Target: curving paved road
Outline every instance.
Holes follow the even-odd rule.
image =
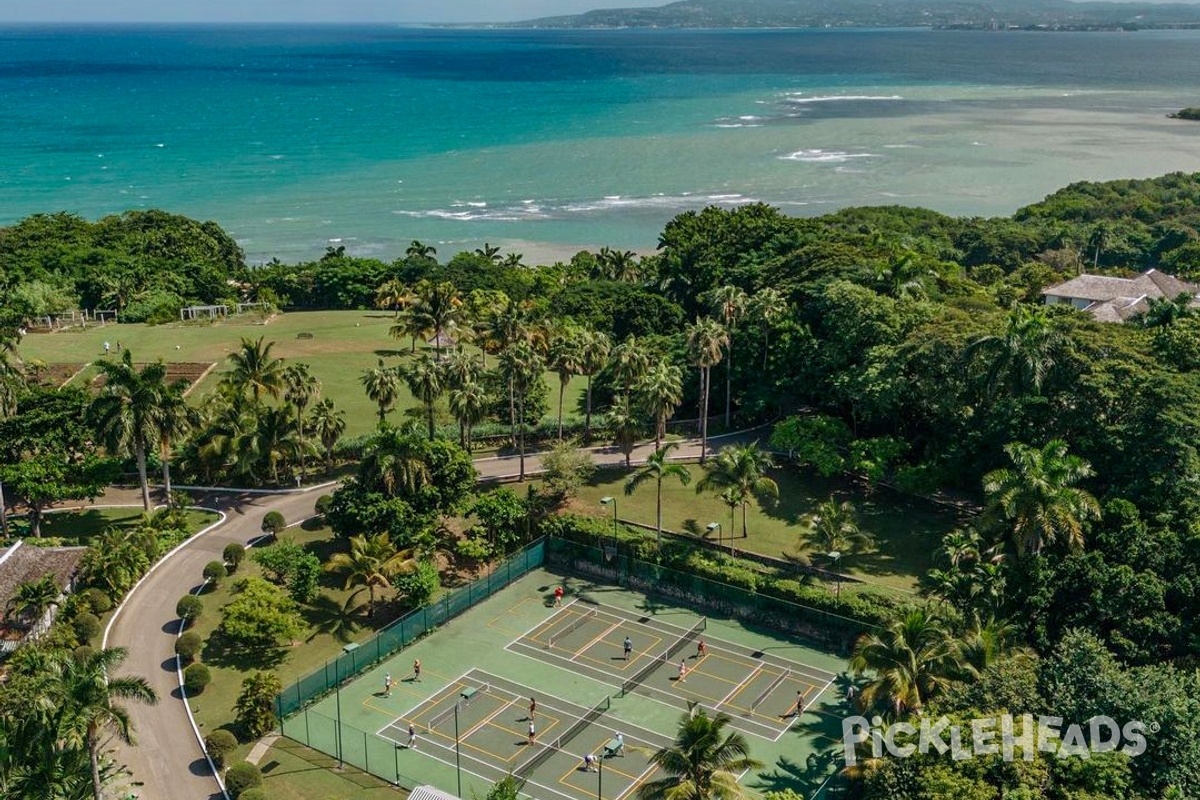
[[[196,504],[225,513],[226,519],[203,535],[198,536],[163,561],[129,594],[108,633],[106,646],[128,648],[129,654],[121,672],[145,677],[161,698],[157,706],[128,705],[137,738],[136,747],[119,746],[117,758],[129,766],[141,797],[151,800],[223,800],[224,796],[195,736],[179,691],[174,653],[177,619],[173,607],[180,596],[200,584],[204,564],[220,559],[224,547],[231,542],[245,543],[259,535],[263,516],[270,511],[279,511],[290,524],[313,515],[315,500],[323,491],[311,489],[287,494],[250,494],[229,490],[196,494]],[[480,458],[474,461],[482,479],[516,476],[518,469],[517,456]],[[589,449],[598,466],[623,465],[625,457],[614,447]],[[683,459],[699,457],[699,440],[683,440],[671,457]],[[653,442],[635,448],[632,461],[637,464],[653,453]],[[127,492],[114,490],[99,502],[125,502]],[[538,454],[526,455],[526,473],[540,469]],[[710,448],[733,437],[753,438],[742,433],[710,438]]]

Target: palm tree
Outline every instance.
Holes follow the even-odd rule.
[[[427,416],[428,436],[431,442],[435,437],[434,404],[443,391],[444,387],[442,372],[438,363],[425,353],[406,368],[402,369],[402,375],[411,393],[424,404]]]
[[[736,731],[726,731],[732,718],[722,713],[710,718],[702,707],[692,705],[681,721],[673,744],[658,750],[650,758],[650,762],[667,776],[647,783],[638,788],[638,800],[749,800],[750,796],[736,781],[740,773],[763,766],[751,757],[749,745],[744,735]]]
[[[463,385],[459,388],[451,390],[449,397],[449,407],[459,424],[460,428],[460,444],[468,452],[472,452],[473,442],[473,427],[484,419],[489,401],[489,398],[482,384],[474,381]]]
[[[1056,326],[1044,307],[1016,306],[1009,315],[1003,334],[983,336],[975,339],[963,353],[971,361],[979,360],[985,364],[984,387],[987,396],[993,395],[1002,375],[1016,396],[1028,391],[1036,395],[1040,393],[1045,381],[1056,365],[1061,352],[1070,346],[1070,342]]]
[[[481,364],[475,356],[462,349],[459,349],[449,355],[441,362],[441,366],[445,385],[451,389],[459,389],[478,380],[481,372]]]
[[[456,288],[449,282],[435,282],[423,280],[416,287],[417,300],[411,311],[414,323],[420,330],[433,332],[436,355],[440,361],[442,336],[456,328],[462,316],[462,300]]]
[[[1141,327],[1150,329],[1170,326],[1179,321],[1190,318],[1196,315],[1196,309],[1191,305],[1195,296],[1187,293],[1181,293],[1172,299],[1162,298],[1147,298],[1147,309],[1130,320]]]
[[[61,673],[57,680],[56,700],[60,703],[64,720],[61,733],[64,739],[81,744],[87,749],[91,766],[94,800],[103,800],[103,783],[101,779],[101,751],[104,733],[110,733],[125,744],[133,744],[133,727],[127,710],[115,701],[131,700],[153,705],[157,702],[157,695],[144,678],[114,675],[127,654],[126,648],[107,648],[90,653],[72,655],[61,660]]]
[[[625,468],[631,468],[631,457],[640,427],[638,416],[633,409],[630,400],[625,396],[618,396],[609,411],[608,418],[608,423],[613,432],[615,442],[625,457]]]
[[[413,240],[406,250],[405,254],[407,258],[414,259],[433,259],[437,253],[436,247],[422,243],[418,240]]]
[[[701,450],[700,463],[705,463],[707,455],[708,424],[711,368],[721,360],[724,348],[728,347],[730,341],[728,332],[713,319],[699,319],[687,329],[687,342],[692,361],[698,368],[700,373],[700,406],[699,410],[701,439]]]
[[[650,357],[641,343],[634,336],[630,335],[622,342],[612,349],[612,366],[614,383],[620,387],[623,394],[627,397],[631,394],[633,386],[644,377],[650,366]]]
[[[475,255],[493,262],[498,263],[501,259],[501,248],[490,245],[487,241],[482,248],[477,248],[474,252]]]
[[[1029,665],[1033,659],[1031,651],[1020,644],[1021,638],[1017,627],[1007,621],[991,617],[984,620],[976,616],[958,644],[958,659],[967,679],[974,681],[979,679],[988,667],[1004,659],[1013,659],[1018,665]]]
[[[406,337],[411,338],[411,353],[416,354],[417,337],[427,335],[428,331],[424,326],[426,321],[414,313],[414,309],[410,307],[405,309],[403,313],[397,315],[397,323],[389,327],[389,336],[400,339]]]
[[[606,365],[611,347],[611,341],[607,335],[601,332],[590,329],[584,329],[580,332],[578,341],[579,351],[579,360],[578,364],[580,373],[587,377],[585,431],[584,437],[586,442],[590,442],[591,438],[592,400],[592,379]]]
[[[581,332],[572,328],[567,328],[555,335],[551,340],[548,362],[548,366],[556,373],[559,379],[559,392],[557,434],[559,440],[563,439],[563,422],[565,391],[572,377],[581,373]]]
[[[733,340],[737,324],[745,312],[748,301],[747,295],[738,287],[727,285],[712,291],[711,299],[714,309],[723,321],[730,338],[727,352],[726,369],[726,389],[725,424],[728,429],[731,422],[731,385],[733,366]]]
[[[335,408],[333,401],[327,398],[317,403],[314,407],[308,423],[309,427],[320,442],[324,450],[327,473],[332,471],[333,455],[333,449],[346,429],[345,412]]]
[[[238,443],[238,449],[255,471],[261,464],[269,468],[273,482],[279,484],[279,470],[282,465],[299,464],[310,447],[301,430],[300,424],[287,408],[273,407],[261,409],[258,413],[256,423],[253,428],[241,437]]]
[[[381,284],[376,291],[375,303],[377,308],[394,310],[396,319],[399,319],[401,311],[412,304],[414,297],[409,288],[399,279],[393,278]]]
[[[885,706],[897,717],[920,710],[928,699],[948,684],[961,669],[954,642],[939,620],[923,609],[913,609],[880,632],[864,634],[856,641],[849,667],[858,675],[869,674],[870,678],[859,697],[864,709]]]
[[[500,370],[507,380],[516,400],[518,425],[517,431],[519,454],[519,479],[524,481],[525,459],[525,401],[528,393],[536,381],[542,380],[544,365],[540,354],[527,341],[518,341],[500,354]]]
[[[736,491],[742,511],[743,538],[747,538],[747,508],[752,497],[779,498],[778,484],[765,473],[775,465],[769,453],[763,450],[755,442],[743,445],[728,445],[720,450],[713,462],[709,465],[707,475],[697,484],[697,491],[706,491],[716,489],[731,489]]]
[[[812,517],[812,528],[807,534],[802,534],[804,541],[809,548],[819,553],[840,552],[838,553],[857,552],[870,548],[873,544],[873,538],[870,533],[861,529],[856,522],[854,505],[848,501],[838,502],[831,497],[818,505],[817,512]]]
[[[718,499],[729,508],[730,518],[729,534],[730,538],[730,546],[731,554],[733,551],[733,540],[735,533],[735,514],[737,509],[742,505],[743,499],[742,495],[736,487],[730,486],[721,491],[718,495]]]
[[[159,455],[161,464],[165,497],[169,498],[172,490],[170,473],[172,445],[185,437],[188,433],[199,425],[200,415],[198,411],[188,404],[184,395],[187,383],[178,381],[164,389],[156,415],[156,425],[159,437]]]
[[[653,480],[656,484],[656,529],[658,542],[661,546],[662,518],[662,483],[665,478],[676,478],[684,487],[691,482],[691,473],[684,465],[668,463],[669,452],[676,448],[678,444],[672,443],[654,451],[655,453],[647,457],[645,464],[627,479],[624,489],[626,495],[632,495],[638,487],[647,481]]]
[[[372,445],[364,456],[359,471],[362,480],[369,485],[378,486],[390,497],[415,495],[432,481],[432,473],[425,459],[425,447],[417,436],[391,428],[386,428],[375,435]]]
[[[1011,539],[1018,554],[1031,553],[1035,555],[1047,544],[1062,543],[1074,551],[1083,547],[1083,523],[1100,518],[1100,507],[1095,497],[1075,485],[1094,474],[1089,462],[1068,453],[1066,442],[1055,438],[1039,449],[1015,442],[1005,446],[1004,450],[1012,462],[1012,467],[995,470],[985,475],[983,481],[987,513],[992,520],[1007,524],[1005,532]]]
[[[50,607],[54,605],[61,593],[52,575],[46,575],[37,580],[21,583],[8,601],[6,612],[10,619],[19,621],[26,626],[34,625]]]
[[[256,342],[245,338],[241,339],[241,349],[230,356],[231,368],[225,375],[225,380],[243,394],[248,389],[255,405],[260,405],[263,393],[275,399],[279,397],[283,388],[283,360],[270,356],[275,342],[264,343],[264,338],[260,337]]]
[[[763,324],[763,370],[767,369],[768,365],[769,345],[771,330],[775,323],[788,312],[788,304],[782,293],[770,286],[757,292],[750,298],[749,311]]]
[[[385,366],[383,360],[379,358],[377,367],[362,374],[361,381],[369,399],[378,405],[379,426],[385,423],[387,413],[394,408],[398,398],[400,379],[396,369]]]
[[[96,364],[106,381],[99,396],[93,401],[88,413],[93,426],[113,452],[132,453],[136,461],[144,508],[148,512],[151,506],[146,460],[148,448],[159,441],[160,431],[159,409],[167,390],[165,365],[160,361],[137,370],[133,364],[131,351],[126,350],[120,362],[100,361]]]
[[[354,536],[349,538],[350,552],[333,554],[327,563],[326,569],[331,572],[344,574],[345,578],[345,590],[357,585],[366,586],[369,592],[368,617],[373,614],[377,588],[391,588],[391,579],[412,567],[412,551],[399,551],[385,532],[374,536]]]
[[[310,402],[320,395],[320,383],[316,377],[310,374],[308,365],[303,363],[296,363],[287,366],[283,373],[283,382],[285,387],[283,395],[285,402],[296,408],[296,417],[297,427],[302,437],[306,437],[306,431],[303,422],[305,412]],[[302,457],[300,466],[302,474],[307,468]]]
[[[666,432],[666,423],[682,400],[682,370],[663,359],[647,373],[638,384],[638,392],[641,400],[655,421],[655,448],[660,449]]]

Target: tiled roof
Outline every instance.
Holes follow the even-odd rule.
[[[1170,275],[1152,269],[1134,278],[1125,278],[1084,274],[1044,290],[1043,294],[1048,296],[1106,302],[1125,298],[1131,303],[1143,298],[1161,298],[1172,299],[1182,293],[1200,294],[1200,286],[1182,281]]]
[[[0,618],[20,585],[38,580],[45,575],[53,575],[56,583],[60,588],[64,588],[74,573],[85,551],[86,547],[36,547],[19,541],[11,547],[0,552]]]

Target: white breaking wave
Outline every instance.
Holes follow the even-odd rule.
[[[827,102],[852,101],[897,101],[905,99],[898,95],[879,96],[871,95],[840,95],[820,96],[788,95],[784,98],[786,102],[803,104]]]
[[[447,209],[395,210],[395,215],[423,219],[438,219],[462,222],[484,221],[503,222],[518,222],[534,220],[562,219],[577,215],[641,209],[677,211],[704,205],[735,206],[759,202],[754,198],[735,193],[713,194],[684,193],[679,195],[623,196],[618,195],[606,196],[599,199],[557,203],[523,200],[519,205],[491,208],[482,203],[470,205],[479,207],[465,209],[460,202]]]
[[[841,151],[829,151],[821,149],[804,149],[779,157],[782,160],[812,163],[843,163],[852,159],[871,158],[877,158],[879,155],[868,153],[852,153]]]

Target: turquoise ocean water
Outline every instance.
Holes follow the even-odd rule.
[[[239,239],[251,260],[303,258],[338,244],[357,254],[395,257],[412,238],[435,243],[444,254],[491,240],[539,260],[602,244],[650,251],[664,222],[687,208],[764,200],[795,214],[818,214],[844,205],[902,203],[958,214],[1007,214],[1069,182],[1200,170],[1200,124],[1166,120],[1167,112],[1200,103],[1200,31],[1073,34],[904,31],[455,31],[378,28],[24,28],[0,29],[0,225],[32,213],[64,210],[92,217],[133,208],[157,207],[219,222]]]

